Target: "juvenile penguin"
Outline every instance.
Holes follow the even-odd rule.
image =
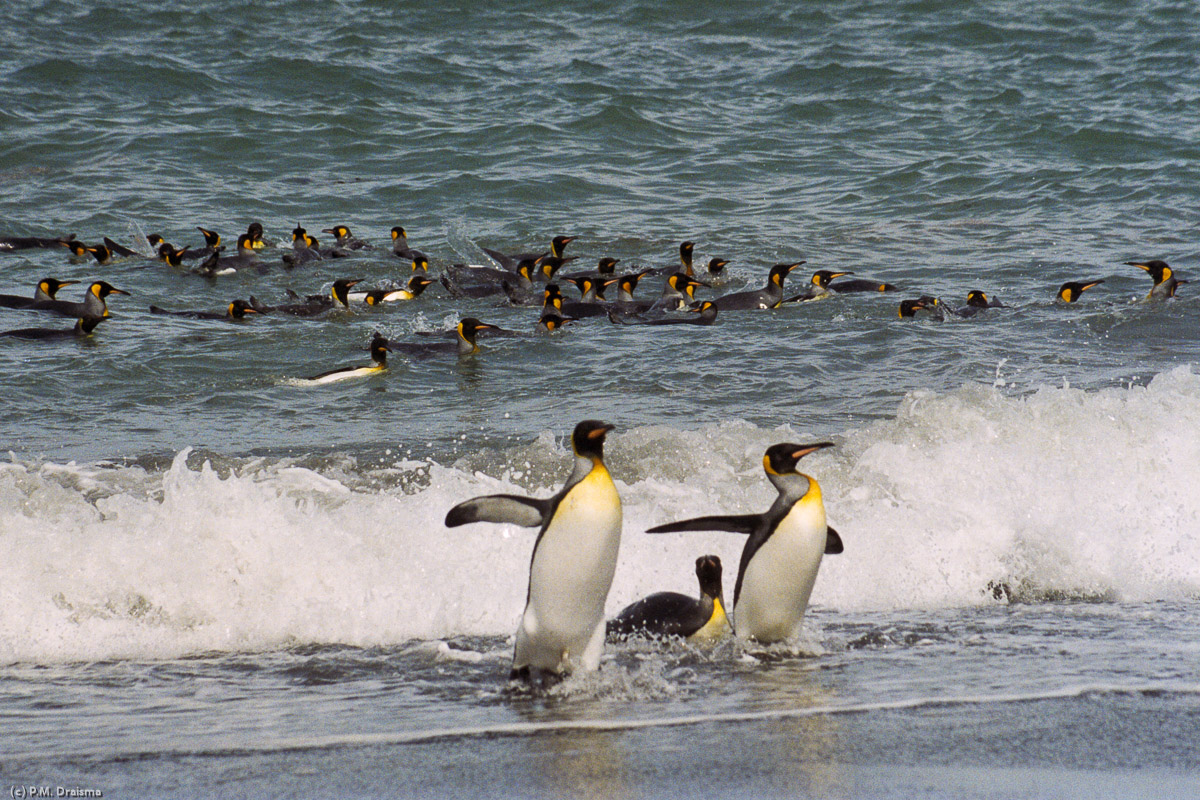
[[[776,264],[770,270],[767,283],[764,289],[732,293],[718,298],[714,301],[719,311],[777,308],[783,300],[783,282],[791,271],[806,262],[801,261],[788,264]]]
[[[778,443],[767,449],[763,461],[765,472],[779,494],[768,511],[762,514],[703,517],[649,528],[648,533],[721,530],[750,534],[741,555],[734,597],[734,629],[738,636],[768,643],[787,639],[797,631],[810,597],[823,554],[842,553],[842,543],[838,533],[827,525],[820,486],[814,478],[797,471],[797,464],[803,456],[834,445],[825,442],[813,444]]]
[[[1056,299],[1064,303],[1070,304],[1075,302],[1079,299],[1083,292],[1105,282],[1102,278],[1097,280],[1082,282],[1066,282],[1059,288]]]
[[[1175,296],[1178,286],[1189,282],[1175,278],[1172,269],[1166,262],[1159,260],[1152,260],[1145,262],[1124,262],[1128,265],[1134,266],[1147,272],[1154,281],[1154,285],[1147,297],[1150,300],[1164,300]]]
[[[613,425],[590,419],[576,425],[571,438],[574,455],[573,471],[563,486],[552,498],[538,499],[512,495],[495,495],[473,498],[451,508],[444,522],[449,528],[480,520],[540,528],[533,548],[526,604],[516,636],[511,678],[536,679],[542,672],[558,678],[574,671],[591,671],[598,668],[605,637],[604,607],[616,567],[622,524],[621,500],[603,461],[603,443]]]
[[[696,570],[700,593],[698,598],[674,592],[658,592],[629,605],[606,624],[607,637],[614,637],[638,634],[659,637],[680,637],[698,640],[718,638],[730,628],[724,608],[722,584],[722,569],[720,559],[714,555],[705,555],[696,559]]]

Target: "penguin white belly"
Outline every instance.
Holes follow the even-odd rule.
[[[823,504],[817,495],[816,503],[806,499],[796,503],[771,536],[757,551],[746,566],[734,618],[736,633],[742,637],[750,637],[765,643],[784,640],[793,635],[799,626],[810,597],[824,551],[826,540],[826,519]]]
[[[619,497],[608,473],[602,466],[597,466],[562,499],[550,524],[540,539],[531,564],[528,600],[516,638],[514,668],[526,666],[557,672],[597,669],[603,648],[605,602],[614,576],[622,525],[622,515]]]

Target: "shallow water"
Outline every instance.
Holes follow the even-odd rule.
[[[1194,796],[1195,738],[1197,685],[1189,639],[1200,590],[1200,506],[1191,490],[1200,462],[1200,302],[1189,284],[1170,302],[1145,304],[1148,276],[1125,262],[1161,257],[1188,279],[1197,255],[1197,30],[1190,7],[1169,3],[1062,5],[1003,3],[618,4],[603,12],[564,4],[195,3],[184,9],[53,0],[0,8],[0,235],[108,236],[137,248],[147,232],[198,246],[197,225],[219,230],[229,246],[252,219],[267,228],[266,268],[210,280],[139,257],[100,267],[49,249],[0,254],[0,293],[27,294],[42,276],[118,285],[111,316],[87,342],[0,341],[0,564],[0,661],[4,678],[0,778],[106,789],[106,796],[297,795],[557,794],[567,786],[609,796]],[[536,699],[504,684],[534,533],[510,527],[443,528],[445,510],[476,493],[551,493],[568,471],[564,436],[584,417],[615,422],[605,455],[623,498],[626,526],[608,612],[656,590],[693,591],[696,555],[719,554],[731,588],[742,540],[724,533],[644,537],[643,529],[690,514],[759,512],[772,501],[760,457],[773,442],[834,440],[838,447],[806,458],[847,551],[824,561],[803,640],[764,657],[727,642],[714,650],[615,645],[602,671]],[[722,313],[714,326],[635,327],[584,319],[551,336],[534,333],[535,311],[491,299],[455,300],[437,283],[414,302],[299,319],[272,315],[235,324],[150,315],[149,307],[220,310],[236,297],[326,293],[337,277],[403,283],[409,268],[390,254],[389,228],[400,223],[439,273],[448,263],[487,263],[480,246],[529,251],[564,233],[584,269],[608,254],[624,268],[673,266],[681,240],[696,241],[696,264],[728,257],[728,278],[699,297],[761,285],[771,263],[806,259],[787,284],[799,292],[814,269],[849,270],[901,286],[900,293],[841,296],[760,313]],[[520,334],[480,338],[482,352],[466,359],[392,358],[386,375],[324,387],[298,387],[292,379],[365,361],[373,330],[405,342],[448,329],[468,314]],[[281,263],[297,221],[314,233],[342,222],[378,249],[289,271]],[[898,299],[930,293],[958,306],[976,288],[1006,304],[969,319],[897,319]],[[0,309],[0,330],[72,324],[48,315]],[[1069,308],[1051,302],[1063,281],[1105,279]],[[649,277],[637,293],[652,298],[663,280]]]

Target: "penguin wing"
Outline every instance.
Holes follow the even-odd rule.
[[[454,527],[474,522],[489,522],[514,524],[524,527],[539,527],[543,524],[552,511],[552,498],[542,500],[514,495],[501,494],[473,498],[457,505],[448,512],[444,522],[447,527]]]
[[[761,524],[763,515],[759,514],[749,515],[723,515],[709,516],[665,524],[648,529],[646,533],[658,533],[692,531],[727,531],[748,534],[753,533]]]
[[[841,554],[844,550],[843,543],[839,534],[832,526],[827,526],[827,536],[824,554]]]

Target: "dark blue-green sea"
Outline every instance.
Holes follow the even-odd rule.
[[[87,338],[0,339],[0,792],[12,797],[1189,798],[1200,792],[1200,14],[1189,2],[843,2],[389,3],[378,0],[200,0],[173,8],[141,0],[15,0],[0,7],[0,237],[111,239],[136,252],[103,264],[60,247],[0,251],[0,294],[30,295],[42,277],[71,281],[58,298],[78,302],[92,281],[111,283],[110,317]],[[764,449],[777,442],[835,442],[805,461],[846,549],[824,559],[801,635],[786,644],[610,643],[598,671],[534,692],[506,680],[536,531],[505,524],[444,528],[446,510],[470,496],[500,492],[550,496],[571,471],[570,430],[587,418],[614,423],[604,454],[624,504],[623,538],[607,613],[655,591],[696,592],[695,557],[719,554],[730,599],[744,537],[727,533],[644,536],[646,527],[697,515],[760,513],[776,497],[761,468]],[[483,250],[544,253],[557,235],[574,237],[558,279],[617,257],[619,275],[649,268],[634,297],[652,301],[692,240],[701,300],[763,286],[772,264],[801,262],[783,288],[800,294],[816,270],[847,272],[898,288],[719,314],[712,326],[615,324],[605,313],[540,332],[537,306],[514,306],[503,294],[457,297],[439,279],[456,264],[500,268]],[[224,321],[152,314],[149,307],[222,312],[236,298],[281,306],[356,278],[360,290],[405,285],[413,266],[393,254],[392,227],[428,256],[433,285],[412,301]],[[220,233],[228,256],[252,221],[266,230],[255,265],[213,278],[155,259],[146,235],[200,248],[200,226]],[[296,379],[365,363],[375,330],[399,344],[443,342],[463,316],[492,324],[473,355],[391,353],[387,372],[317,387]],[[331,245],[335,224],[374,247],[287,268],[296,226]],[[73,318],[4,307],[0,329],[70,329]],[[1149,260],[1167,261],[1180,281],[1175,298],[1150,301]],[[1101,281],[1070,305],[1054,300],[1062,283]],[[957,316],[973,289],[1004,305]],[[925,294],[942,303],[902,319],[899,303]],[[730,262],[718,280],[704,270],[714,256]]]

